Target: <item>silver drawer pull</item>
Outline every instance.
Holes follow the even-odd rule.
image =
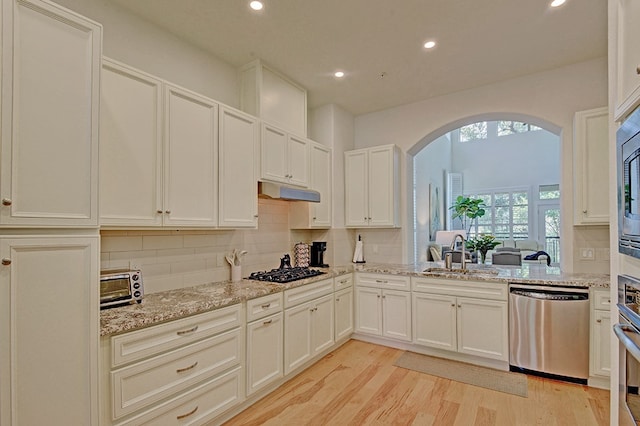
[[[261,305],[262,309],[266,309],[270,307],[271,304],[270,303],[266,303],[268,304]]]
[[[195,332],[198,329],[198,325],[195,325],[195,326],[187,330],[181,330],[176,332],[177,335],[181,336]]]
[[[378,280],[377,278],[376,282],[379,283],[388,283],[388,281],[386,280]]]
[[[274,321],[271,319],[267,321],[265,321],[264,320],[263,325],[267,325],[272,323]]]
[[[175,371],[178,373],[182,373],[186,371],[190,370],[194,368],[198,365],[198,361],[195,362],[195,363],[187,367],[178,369]]]
[[[199,407],[197,405],[191,412],[181,415],[176,416],[177,420],[181,420],[188,417],[192,415],[197,411]]]

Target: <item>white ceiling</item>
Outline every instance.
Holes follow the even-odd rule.
[[[549,0],[264,0],[265,8],[257,14],[248,8],[248,0],[111,0],[237,67],[259,58],[308,89],[309,108],[335,103],[357,115],[549,69],[607,55],[607,2],[603,0],[570,0],[558,9],[549,8]],[[426,52],[422,45],[429,38],[439,42],[436,48]],[[348,73],[341,81],[331,76],[338,68]]]

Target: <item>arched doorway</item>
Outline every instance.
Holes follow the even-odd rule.
[[[488,206],[487,214],[466,230],[472,235],[491,233],[501,240],[527,240],[551,254],[555,264],[560,262],[559,234],[560,206],[560,127],[542,120],[520,114],[494,113],[465,118],[449,124],[426,136],[407,152],[411,155],[413,185],[408,210],[413,213],[411,242],[414,262],[422,262],[430,259],[428,248],[438,230],[461,228],[461,224],[452,220],[449,208],[454,196],[461,195],[483,199]]]

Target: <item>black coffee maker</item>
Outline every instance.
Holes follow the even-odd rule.
[[[327,267],[330,265],[325,264],[323,259],[326,248],[326,242],[312,242],[311,247],[311,251],[310,266],[321,267]]]

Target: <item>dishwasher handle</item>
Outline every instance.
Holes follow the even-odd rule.
[[[536,299],[542,300],[563,301],[581,301],[588,300],[588,294],[580,293],[556,292],[539,291],[522,289],[516,288],[511,288],[511,294]]]

